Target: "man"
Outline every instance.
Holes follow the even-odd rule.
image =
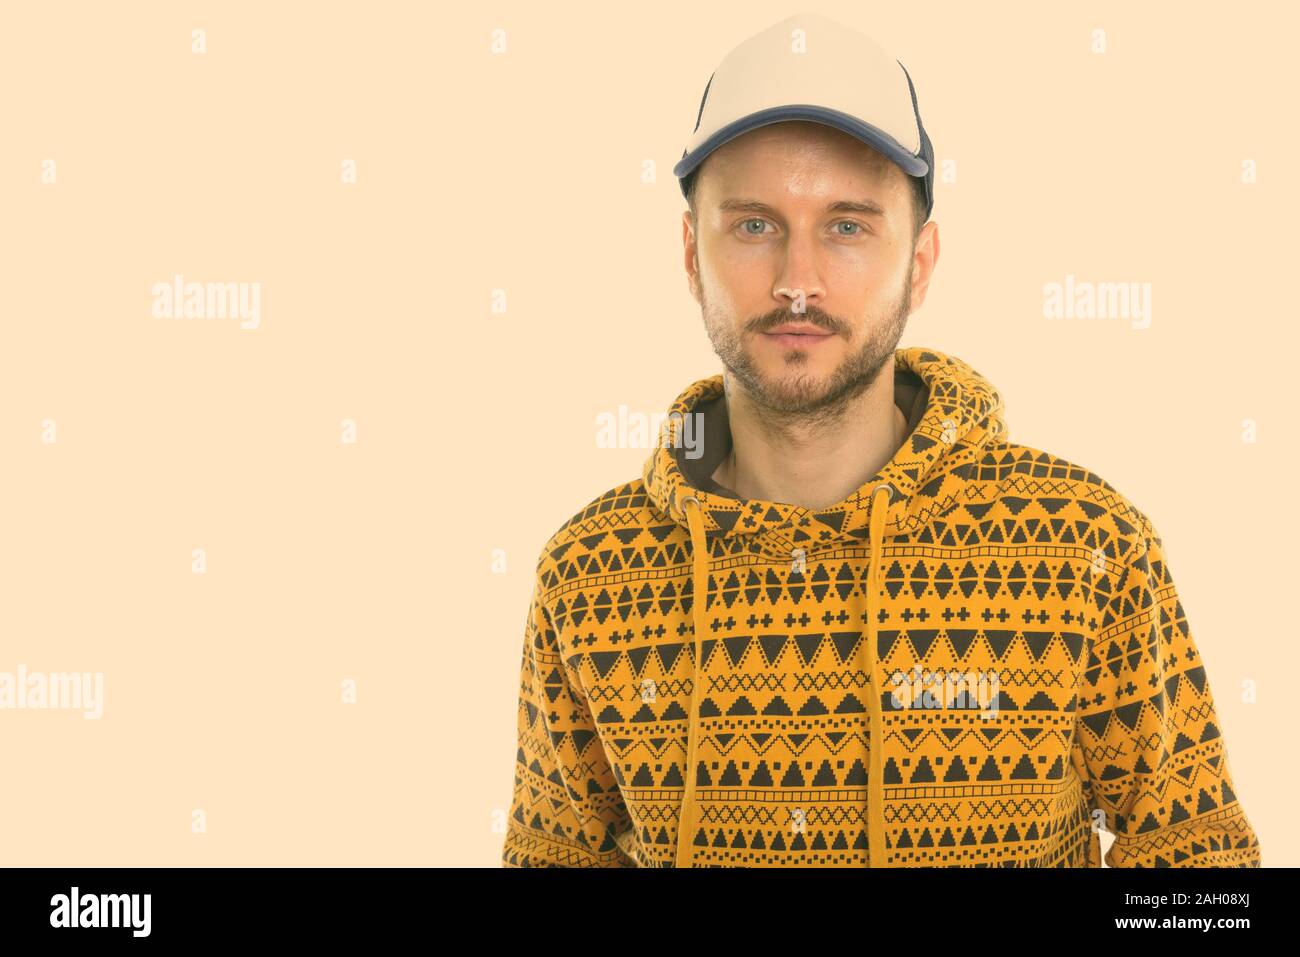
[[[502,857],[506,866],[755,866],[760,867],[1101,866],[1099,828],[1112,832],[1109,866],[1259,866],[1261,848],[1237,798],[1212,697],[1156,528],[1136,506],[1091,470],[1009,440],[1000,393],[966,362],[931,348],[896,348],[909,314],[923,302],[939,253],[938,225],[931,221],[933,153],[907,72],[865,37],[817,16],[788,19],[734,49],[710,79],[690,144],[676,170],[690,205],[682,227],[688,280],[725,373],[696,382],[679,395],[641,478],[603,493],[556,531],[541,553],[523,648],[515,785]]]

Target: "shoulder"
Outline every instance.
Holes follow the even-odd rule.
[[[1051,531],[1098,548],[1115,561],[1124,561],[1145,551],[1150,544],[1159,542],[1159,535],[1149,515],[1113,483],[1088,466],[1039,448],[1004,440],[984,447],[982,457],[974,461],[969,480],[992,487],[997,504],[1013,517],[1023,516],[1058,526]]]
[[[584,504],[558,527],[545,542],[538,557],[537,570],[539,585],[546,592],[590,575],[616,573],[655,562],[645,541],[633,543],[644,532],[649,532],[652,540],[664,541],[676,526],[670,519],[661,513],[649,498],[641,478],[605,490]]]

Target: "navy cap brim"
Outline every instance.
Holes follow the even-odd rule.
[[[838,129],[855,137],[876,149],[899,166],[908,174],[915,177],[926,176],[930,171],[930,165],[925,159],[912,153],[902,146],[892,137],[873,126],[842,112],[814,105],[786,105],[753,113],[720,129],[693,151],[684,155],[673,168],[673,173],[679,180],[685,196],[685,177],[698,167],[710,153],[726,143],[758,127],[791,120],[812,121]]]

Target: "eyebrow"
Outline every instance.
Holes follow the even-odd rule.
[[[885,216],[885,209],[871,200],[859,201],[840,200],[830,204],[825,208],[824,213],[849,212],[872,216]],[[773,207],[760,201],[749,199],[733,199],[723,200],[719,205],[719,209],[724,212],[753,212],[777,216],[777,212]]]

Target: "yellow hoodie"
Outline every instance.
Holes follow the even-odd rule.
[[[700,380],[679,396],[641,479],[602,494],[555,532],[542,551],[523,644],[516,770],[503,853],[504,866],[685,867],[1101,866],[1099,826],[1115,835],[1105,861],[1111,867],[1260,866],[1260,845],[1236,795],[1210,688],[1156,530],[1146,516],[1099,475],[1052,454],[1009,442],[997,390],[962,360],[924,347],[896,351],[895,398],[911,432],[885,468],[848,498],[825,509],[738,498],[709,478],[730,447],[721,375]],[[679,416],[692,415],[703,456]]]

